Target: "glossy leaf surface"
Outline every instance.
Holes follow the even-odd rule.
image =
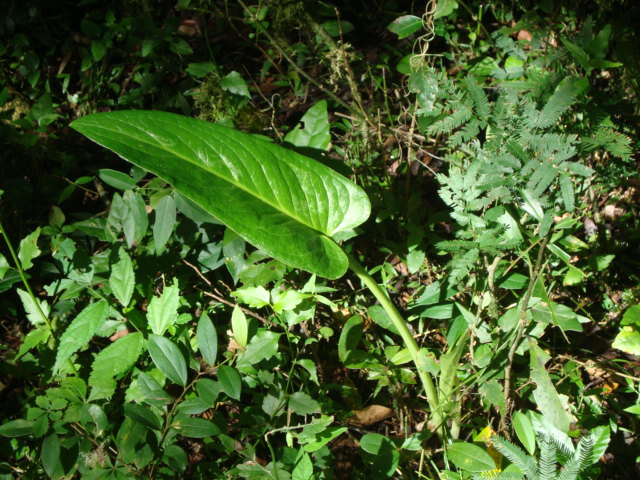
[[[169,113],[142,111],[123,111],[90,115],[75,121],[73,128],[133,163],[159,176],[255,246],[287,264],[329,278],[337,278],[343,275],[348,266],[346,255],[331,238],[336,233],[356,227],[366,220],[370,212],[370,203],[365,193],[357,186],[324,165],[267,141],[226,127]]]

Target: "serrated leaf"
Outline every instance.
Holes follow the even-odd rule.
[[[231,324],[233,336],[236,342],[241,348],[245,348],[247,344],[248,340],[248,323],[246,317],[244,313],[240,307],[236,305],[234,308],[232,313]]]
[[[176,281],[171,286],[165,285],[162,293],[160,297],[153,297],[148,307],[147,314],[148,321],[153,333],[160,336],[176,321],[180,298],[179,295],[179,288]]]
[[[34,329],[27,334],[24,339],[17,354],[13,359],[15,362],[31,349],[40,344],[47,342],[51,335],[51,331],[46,326],[42,326]]]
[[[109,308],[107,301],[102,300],[88,306],[80,312],[67,328],[61,337],[56,356],[56,360],[53,369],[54,373],[58,371],[62,364],[66,362],[72,355],[87,344],[100,328],[107,318]]]
[[[29,270],[33,265],[32,260],[38,256],[41,252],[38,248],[37,243],[40,233],[40,227],[39,227],[20,241],[18,252],[18,258],[23,270]]]
[[[230,93],[244,97],[249,98],[251,97],[246,81],[242,77],[240,73],[236,71],[232,71],[220,80],[220,87],[224,90]]]
[[[303,116],[298,124],[285,136],[284,140],[298,147],[308,147],[323,150],[327,150],[331,141],[329,120],[327,110],[327,104],[326,100],[321,100],[312,106]]]
[[[199,350],[209,365],[214,365],[216,360],[218,345],[218,339],[217,332],[207,313],[208,312],[203,312],[198,322],[197,333],[197,342]]]
[[[342,276],[348,267],[347,256],[331,238],[336,233],[354,228],[369,217],[370,203],[364,192],[339,174],[317,162],[267,141],[218,125],[162,112],[133,111],[94,114],[75,121],[72,127],[139,166],[161,177],[259,249],[289,265],[332,279]]]
[[[154,363],[162,373],[164,373],[169,379],[175,383],[185,386],[187,381],[187,369],[186,362],[182,353],[178,347],[169,339],[156,335],[149,335],[148,344],[149,353]]]
[[[50,311],[50,305],[44,300],[33,299],[27,292],[20,289],[15,289],[21,300],[28,319],[30,323],[37,326],[37,325],[45,323],[43,315],[48,318]]]
[[[120,248],[118,253],[119,258],[118,262],[112,265],[109,280],[109,285],[114,295],[123,307],[127,307],[133,295],[135,284],[135,275],[132,262],[130,257],[124,248]]]
[[[480,472],[494,470],[496,469],[495,461],[491,457],[485,450],[475,444],[463,442],[455,442],[447,448],[447,454],[449,459],[455,466],[464,471],[471,472]]]
[[[161,253],[172,233],[176,220],[176,207],[175,202],[172,196],[168,195],[160,200],[156,206],[155,211],[155,220],[153,230],[154,245],[157,254]]]
[[[423,22],[421,18],[413,15],[405,15],[397,18],[387,26],[388,30],[394,33],[398,36],[398,39],[402,39],[407,37],[418,31],[423,26]]]
[[[218,435],[222,432],[219,427],[211,421],[200,418],[187,417],[179,419],[173,426],[178,432],[181,435],[192,438],[206,438],[214,435]]]
[[[223,391],[230,397],[236,400],[240,399],[242,384],[241,377],[235,369],[229,366],[225,365],[218,368],[218,380]]]
[[[89,384],[92,388],[89,400],[101,399],[110,397],[113,393],[115,389],[115,378],[120,376],[127,372],[136,362],[142,351],[144,340],[142,333],[138,332],[133,332],[119,339],[101,351],[95,358],[92,365],[92,371],[89,377]]]

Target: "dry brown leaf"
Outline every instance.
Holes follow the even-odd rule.
[[[348,423],[352,425],[363,427],[369,426],[380,422],[394,415],[393,409],[379,405],[370,405],[360,410],[354,411],[353,415],[348,419]]]

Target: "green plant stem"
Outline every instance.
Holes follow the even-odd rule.
[[[23,270],[21,261],[19,259],[7,234],[1,221],[0,224],[0,230],[7,246],[13,261],[19,274],[23,284],[36,307],[40,315],[49,329],[52,337],[57,342],[52,325],[48,317],[44,313],[27,280]]]
[[[500,425],[500,429],[504,434],[508,434],[506,427],[509,415],[509,405],[511,385],[511,375],[515,354],[524,336],[525,331],[529,324],[527,317],[527,311],[534,287],[542,268],[546,247],[551,236],[551,231],[543,238],[537,257],[535,266],[531,267],[529,284],[522,301],[520,315],[520,320],[516,332],[514,340],[508,353],[507,362],[504,379],[504,401],[506,410],[501,419]]]
[[[437,428],[438,435],[442,437],[443,421],[439,406],[439,399],[434,382],[429,373],[425,370],[423,361],[421,361],[419,347],[401,314],[398,311],[387,294],[374,279],[353,257],[349,256],[349,267],[362,281],[380,303],[391,319],[394,325],[400,334],[416,368],[427,398],[431,415],[431,424]]]

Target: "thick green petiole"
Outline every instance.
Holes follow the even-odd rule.
[[[386,292],[364,268],[353,258],[349,255],[349,267],[362,281],[373,294],[387,313],[400,334],[406,347],[409,351],[425,392],[429,406],[431,415],[430,422],[437,430],[438,434],[442,435],[443,420],[440,411],[440,404],[438,394],[433,380],[431,376],[424,367],[424,363],[421,359],[421,354],[417,343],[402,316],[395,307]]]

